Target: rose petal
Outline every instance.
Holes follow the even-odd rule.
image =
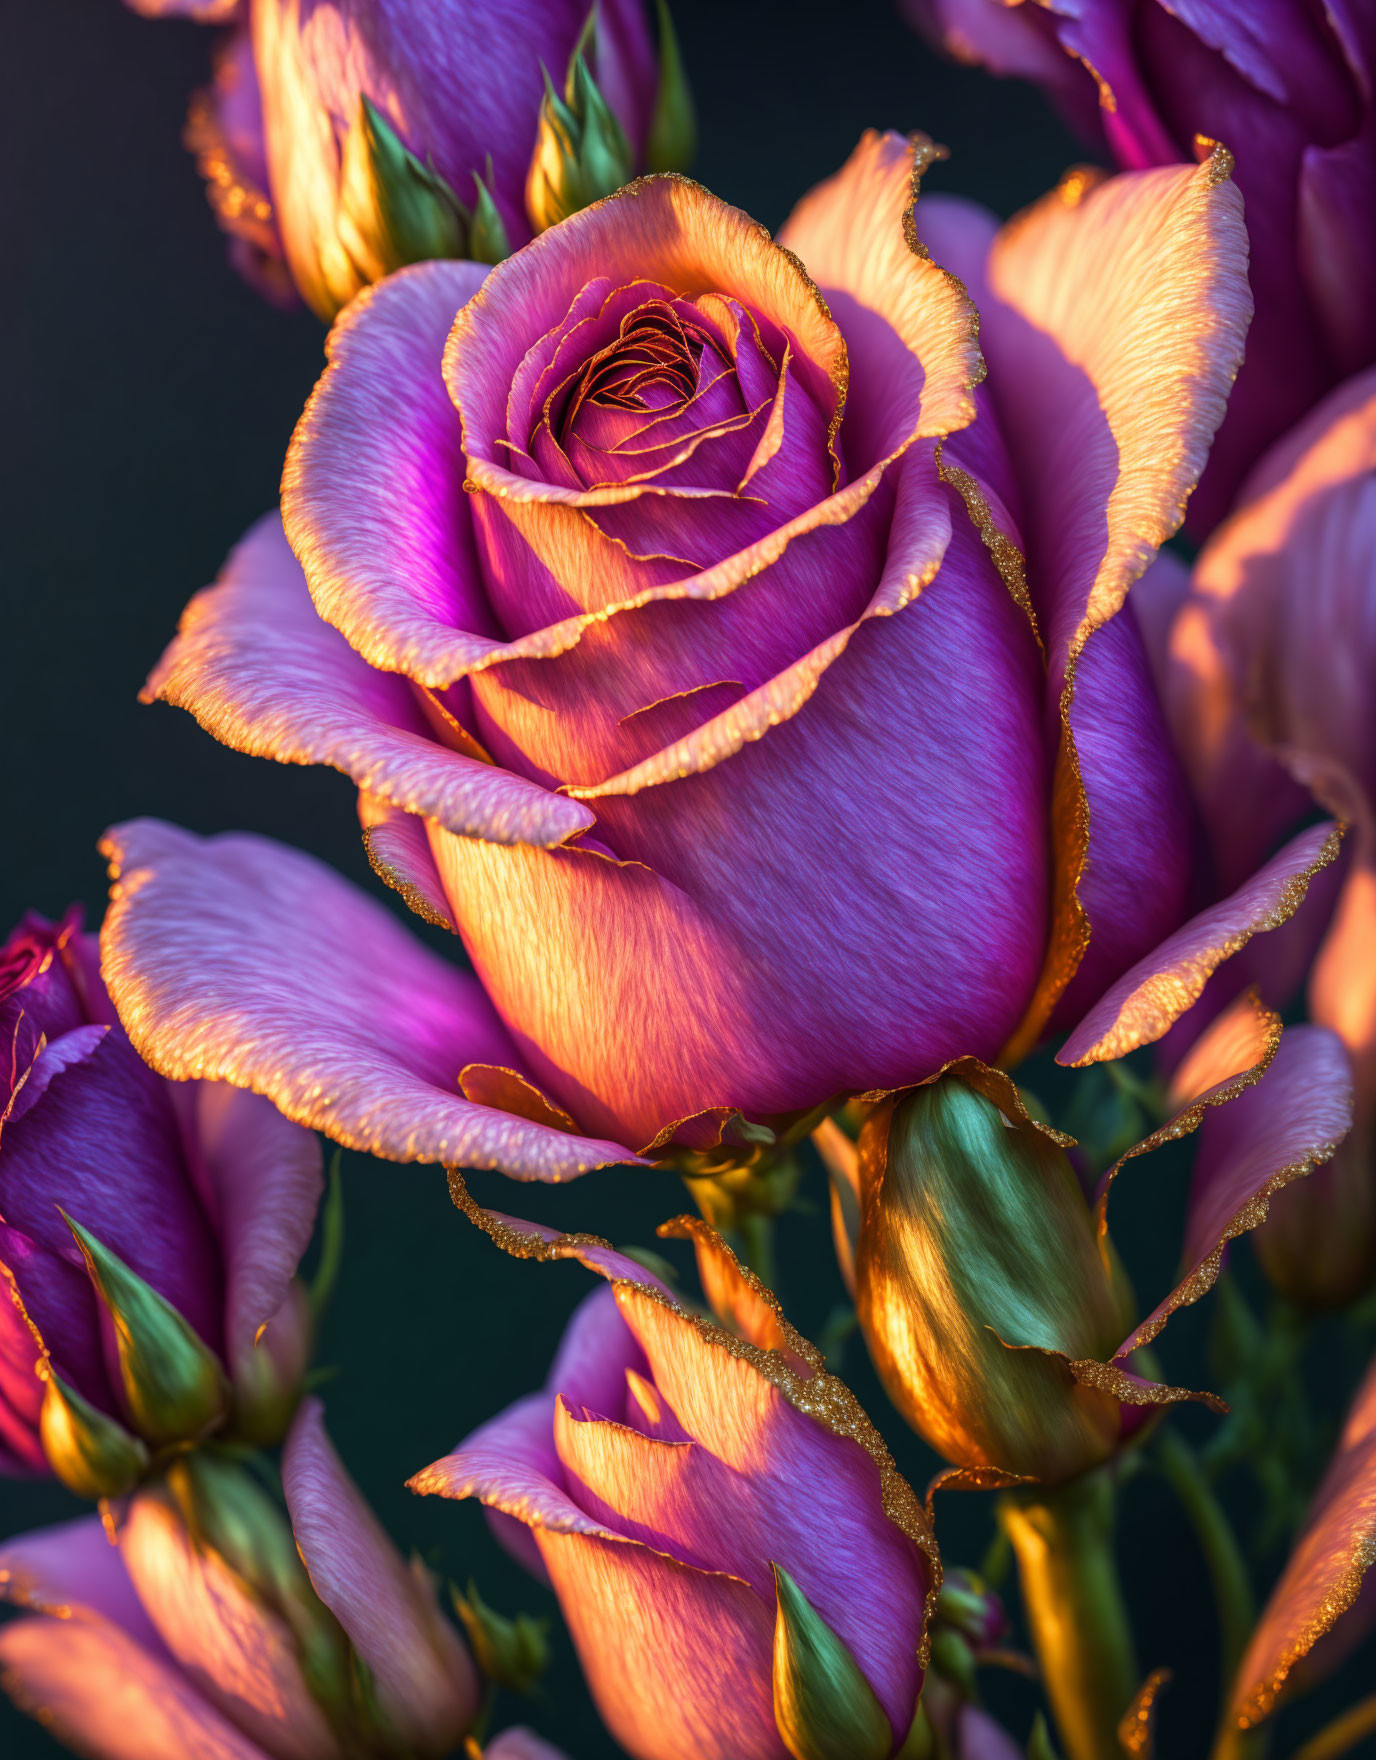
[[[7,1687],[17,1704],[43,1722],[61,1742],[98,1760],[270,1760],[269,1751],[239,1732],[175,1669],[156,1659],[125,1633],[104,1622],[36,1618],[16,1621],[0,1630],[0,1663]]]
[[[915,210],[922,173],[944,152],[920,134],[905,139],[869,130],[841,170],[811,192],[796,207],[778,236],[780,243],[798,254],[822,289],[846,339],[851,374],[850,409],[843,431],[852,468],[895,452],[909,438],[942,436],[965,427],[975,418],[974,386],[983,376],[975,308],[961,283],[930,259],[919,239]]]
[[[383,1710],[404,1741],[428,1752],[448,1752],[461,1738],[476,1711],[480,1695],[475,1666],[453,1627],[441,1616],[430,1584],[416,1569],[409,1569],[341,1464],[325,1432],[319,1401],[305,1402],[292,1425],[283,1456],[283,1485],[294,1534],[315,1591],[336,1616],[370,1672]]]
[[[177,1118],[166,1085],[141,1061],[122,1032],[102,1030],[101,1040],[89,1056],[60,1073],[35,1106],[4,1127],[3,1174],[0,1178],[5,1224],[20,1231],[51,1257],[82,1265],[58,1204],[176,1307],[213,1351],[223,1350],[223,1276],[219,1245],[188,1173]],[[60,1358],[70,1329],[78,1336],[92,1326],[92,1309],[82,1300],[69,1330],[32,1295],[33,1317]],[[110,1180],[112,1145],[118,1145],[120,1178]]]
[[[1246,279],[1246,234],[1226,152],[1195,168],[1130,174],[1101,182],[1083,171],[998,233],[984,269],[987,295],[976,289],[994,400],[1023,488],[1028,517],[1029,582],[1050,658],[1050,715],[1060,720],[1061,748],[1057,768],[1056,908],[1051,946],[1038,994],[1008,1054],[1024,1054],[1084,956],[1095,927],[1088,903],[1095,901],[1111,948],[1108,970],[1130,953],[1136,909],[1115,915],[1132,890],[1137,841],[1102,803],[1142,762],[1134,738],[1112,743],[1112,758],[1097,749],[1113,725],[1093,727],[1084,759],[1076,752],[1075,673],[1087,643],[1114,616],[1159,546],[1179,525],[1238,367],[1251,305]],[[1139,668],[1114,680],[1154,733],[1150,695]],[[1179,888],[1179,797],[1172,794],[1174,826],[1163,838]],[[1164,740],[1153,738],[1145,786],[1161,794],[1149,771],[1169,768]],[[1136,296],[1144,282],[1154,290],[1149,303]]]
[[[121,1530],[120,1550],[130,1577],[165,1646],[186,1675],[223,1714],[278,1760],[334,1760],[340,1749],[324,1715],[308,1689],[293,1636],[284,1621],[250,1593],[214,1550],[197,1547],[176,1512],[155,1493],[139,1492],[130,1505]]]
[[[1137,1046],[1158,1040],[1176,1019],[1198,999],[1212,973],[1257,933],[1277,927],[1297,911],[1313,873],[1335,860],[1341,833],[1330,824],[1319,824],[1299,834],[1234,894],[1196,916],[1121,978],[1077,1025],[1057,1054],[1057,1062],[1072,1067],[1122,1057]]]
[[[321,1147],[315,1135],[288,1121],[265,1099],[221,1083],[198,1084],[195,1094],[195,1137],[203,1170],[216,1199],[218,1231],[225,1265],[225,1343],[231,1370],[236,1370],[255,1349],[260,1329],[279,1312],[313,1232],[323,1183]]]
[[[1199,1299],[1216,1281],[1228,1243],[1263,1220],[1273,1194],[1329,1159],[1352,1124],[1351,1072],[1341,1044],[1333,1033],[1319,1027],[1295,1027],[1286,1032],[1272,1062],[1257,1082],[1207,1113],[1201,1123],[1182,1254],[1182,1276],[1174,1289],[1135,1330],[1120,1352],[1124,1355],[1157,1337],[1174,1311]]]
[[[482,594],[473,546],[460,425],[439,372],[443,349],[456,313],[482,284],[482,267],[460,262],[427,262],[403,270],[356,296],[336,322],[329,341],[330,365],[316,387],[293,436],[283,476],[282,512],[285,531],[305,573],[317,613],[340,631],[370,666],[443,686],[499,644]]]
[[[10,1538],[0,1550],[0,1597],[11,1604],[60,1619],[87,1617],[107,1620],[154,1657],[166,1658],[166,1652],[131,1582],[119,1549],[112,1543],[100,1516],[92,1515]]]
[[[231,555],[219,582],[191,600],[176,636],[145,685],[144,700],[161,699],[190,710],[205,729],[235,749],[292,763],[332,765],[382,802],[435,819],[457,834],[510,842],[557,844],[594,824],[594,814],[559,795],[438,741],[406,680],[370,667],[314,609],[299,566],[274,515],[259,522]]]
[[[693,1570],[644,1547],[545,1529],[536,1536],[577,1650],[586,1681],[613,1737],[628,1751],[652,1760],[674,1760],[689,1753],[697,1760],[788,1760],[774,1721],[771,1688],[774,1614],[749,1588],[731,1577]]]
[[[422,818],[389,806],[365,794],[359,794],[359,812],[365,852],[376,875],[396,891],[419,917],[437,927],[457,932],[457,924],[445,898]]]
[[[569,1760],[568,1756],[540,1738],[533,1732],[522,1725],[504,1731],[488,1743],[484,1751],[486,1760]]]
[[[1305,1527],[1262,1614],[1235,1681],[1232,1708],[1239,1726],[1250,1727],[1267,1716],[1292,1669],[1355,1603],[1365,1573],[1376,1554],[1376,1373],[1368,1373],[1347,1421],[1338,1449],[1312,1504]]]
[[[771,1291],[727,1249],[721,1236],[699,1218],[681,1217],[661,1225],[657,1232],[664,1238],[689,1238],[693,1243],[699,1281],[710,1306],[719,1320],[738,1336],[761,1349],[776,1351],[792,1359],[795,1369],[805,1377],[811,1375],[813,1365],[794,1351],[779,1304]]]
[[[102,942],[107,986],[143,1053],[173,1077],[221,1080],[266,1094],[286,1115],[353,1147],[393,1158],[500,1167],[519,1178],[565,1178],[596,1166],[635,1158],[619,1145],[572,1136],[476,1106],[457,1095],[457,1074],[469,1062],[489,1062],[522,1071],[524,1065],[478,984],[416,943],[390,913],[310,858],[262,839],[234,835],[204,841],[154,821],[136,821],[108,835],[103,846],[117,877]]]
[[[541,1085],[590,1126],[647,1145],[666,1123],[729,1104],[754,1119],[813,1106],[838,1093],[902,1085],[968,1048],[993,1059],[1032,990],[1045,942],[1045,765],[1040,729],[1041,666],[1024,618],[960,507],[940,571],[901,612],[868,620],[816,676],[789,676],[614,784],[636,793],[599,796],[599,835],[621,863],[577,851],[506,851],[432,831],[432,848],[472,959],[503,1018],[542,1054]],[[902,501],[884,591],[911,597],[922,582],[920,532],[906,550]],[[949,508],[927,474],[913,482],[915,524]],[[855,825],[885,830],[848,839],[838,868],[838,835]],[[723,822],[752,824],[750,839],[720,839]],[[722,760],[699,776],[676,775],[690,762]],[[771,705],[803,712],[770,728]],[[918,982],[924,999],[918,1012],[900,1002]],[[899,469],[917,470],[916,452]]]

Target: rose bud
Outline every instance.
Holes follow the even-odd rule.
[[[1223,958],[1291,913],[1337,837],[1308,830],[1210,912],[1186,921],[1193,848],[1191,809],[1126,592],[1179,515],[1220,414],[1246,325],[1245,239],[1226,161],[1064,186],[1007,229],[968,205],[914,196],[932,144],[874,135],[793,214],[777,246],[757,225],[682,178],[649,178],[555,226],[481,278],[471,264],[418,265],[389,278],[344,314],[285,470],[285,529],[265,520],[197,600],[147,686],[234,746],[285,761],[329,763],[354,778],[373,865],[421,915],[458,931],[477,978],[448,966],[320,866],[257,839],[202,841],[149,822],[116,828],[105,845],[119,879],[105,934],[113,991],[141,1052],[166,1074],[225,1078],[269,1093],[290,1116],[380,1155],[563,1180],[612,1161],[705,1159],[715,1174],[752,1162],[838,1098],[915,1084],[957,1055],[1015,1062],[1045,1035],[1092,1019],[1080,1056],[1110,1059],[1164,1034]],[[1157,975],[1107,1015],[1085,1013],[1145,960]],[[1065,533],[1110,533],[1093,567]]]
[[[192,1753],[227,1760],[436,1760],[457,1748],[479,1707],[478,1677],[457,1633],[441,1616],[429,1580],[402,1559],[347,1476],[324,1433],[318,1402],[307,1402],[294,1419],[282,1463],[287,1514],[243,1466],[203,1449],[180,1459],[166,1482],[138,1490],[120,1520],[114,1545],[96,1516],[12,1539],[0,1551],[0,1594],[31,1612],[0,1630],[0,1665],[6,1690],[67,1744],[96,1760],[180,1760]],[[488,1753],[540,1760],[540,1749],[518,1745]]]
[[[10,1299],[0,1303],[0,1471],[53,1472],[81,1496],[112,1496],[128,1491],[146,1469],[151,1451],[229,1426],[248,1440],[279,1441],[296,1401],[309,1354],[310,1316],[294,1271],[313,1229],[321,1185],[319,1144],[257,1097],[223,1085],[171,1085],[142,1064],[119,1025],[99,977],[96,945],[73,910],[59,925],[28,916],[0,951],[0,1026],[8,1072],[0,1098],[0,1264]]]
[[[1259,453],[1339,381],[1376,359],[1376,253],[1371,244],[1370,214],[1376,209],[1376,114],[1373,110],[1376,42],[1358,9],[1311,8],[1299,0],[1264,0],[1248,9],[1190,8],[1155,0],[905,0],[905,10],[920,29],[963,61],[981,60],[993,73],[1035,79],[1092,142],[1128,170],[1195,158],[1198,139],[1219,140],[1235,155],[1251,241],[1250,276],[1256,307],[1244,364],[1191,513],[1194,528],[1205,532],[1222,518],[1243,475]]]
[[[1352,1135],[1322,1174],[1278,1198],[1273,1217],[1256,1235],[1258,1254],[1272,1282],[1289,1298],[1315,1308],[1344,1304],[1366,1289],[1376,1268],[1376,696],[1370,683],[1376,674],[1376,371],[1345,384],[1269,452],[1242,489],[1235,514],[1201,552],[1189,581],[1152,581],[1173,608],[1165,635],[1162,693],[1223,872],[1245,870],[1263,839],[1275,839],[1312,814],[1315,801],[1350,825],[1341,884],[1329,918],[1309,918],[1291,970],[1268,963],[1256,971],[1277,1006],[1307,970],[1309,1018],[1338,1034],[1353,1064],[1357,1115]]]
[[[612,1286],[584,1300],[571,1321],[544,1390],[520,1401],[410,1482],[415,1491],[482,1500],[498,1536],[518,1560],[552,1583],[599,1711],[617,1742],[639,1760],[884,1760],[904,1749],[913,1728],[939,1571],[927,1513],[895,1469],[879,1436],[848,1390],[824,1371],[819,1353],[788,1326],[769,1292],[738,1264],[717,1234],[695,1218],[680,1218],[659,1232],[694,1238],[703,1282],[724,1325],[689,1311],[638,1264],[588,1236],[565,1236],[479,1211],[455,1181],[460,1202],[501,1244],[523,1256],[578,1259]]]
[[[1032,1120],[1011,1078],[968,1058],[925,1085],[876,1107],[862,1131],[854,1163],[856,1234],[844,1244],[853,1261],[857,1312],[871,1356],[891,1398],[911,1425],[951,1462],[959,1481],[992,1484],[1028,1479],[1059,1484],[1106,1460],[1139,1432],[1153,1411],[1181,1399],[1215,1399],[1153,1382],[1137,1352],[1157,1337],[1175,1310],[1198,1299],[1216,1280],[1227,1243],[1257,1224],[1278,1192],[1328,1160],[1351,1125],[1352,1087],[1348,1062],[1335,1035],[1313,1026],[1280,1033],[1280,1020],[1247,995],[1217,1018],[1180,1065],[1168,1097],[1171,1117],[1107,1171],[1094,1201],[1087,1200],[1065,1151],[1071,1140]],[[1140,1155],[1196,1131],[1199,1138],[1178,1283],[1140,1322],[1108,1232],[1109,1196],[1118,1177]]]
[[[561,215],[610,192],[640,169],[675,169],[692,150],[692,112],[673,26],[660,0],[657,51],[645,0],[539,0],[503,17],[477,0],[438,0],[421,12],[370,0],[355,6],[331,0],[304,9],[283,0],[246,0],[217,59],[214,87],[194,100],[187,132],[219,221],[235,242],[237,263],[274,297],[291,281],[315,312],[328,320],[364,286],[409,262],[441,257],[493,262]]]

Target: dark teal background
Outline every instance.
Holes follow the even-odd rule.
[[[331,772],[274,766],[223,750],[175,710],[139,707],[135,693],[191,593],[209,580],[244,528],[274,503],[285,443],[321,363],[322,330],[309,315],[268,309],[231,274],[192,162],[178,144],[189,92],[207,78],[211,35],[193,26],[139,20],[114,0],[6,0],[0,24],[3,236],[3,584],[4,846],[0,929],[31,905],[53,915],[81,896],[98,922],[105,884],[94,841],[107,822],[151,812],[204,832],[244,827],[304,846],[376,891],[359,843],[351,786]],[[402,1481],[507,1402],[540,1383],[564,1319],[591,1281],[577,1266],[540,1267],[505,1260],[451,1208],[439,1172],[344,1158],[349,1252],[320,1357],[340,1371],[325,1391],[333,1439],[393,1534],[461,1583],[472,1573],[489,1602],[554,1615],[553,1603],[492,1545],[478,1510],[410,1497]],[[1035,93],[944,64],[920,45],[882,0],[679,0],[675,11],[700,108],[703,142],[697,173],[709,187],[776,227],[798,195],[841,163],[865,125],[926,129],[953,149],[930,187],[969,194],[1007,215],[1047,189],[1078,150]],[[1186,1760],[1206,1752],[1215,1640],[1200,1558],[1159,1482],[1142,1474],[1126,1492],[1122,1548],[1141,1625],[1143,1667],[1170,1662],[1178,1676],[1164,1703],[1162,1756]],[[652,1243],[655,1223],[686,1204],[671,1175],[611,1172],[555,1192],[474,1182],[485,1201],[631,1243]],[[1122,1197],[1120,1236],[1144,1292],[1167,1277],[1177,1237],[1182,1168],[1161,1156]],[[841,1294],[827,1238],[822,1182],[813,1168],[807,1193],[815,1207],[783,1227],[781,1296],[804,1330],[818,1329]],[[558,1628],[544,1700],[525,1710],[503,1706],[586,1760],[610,1750]],[[947,1561],[976,1563],[990,1533],[986,1501],[952,1496],[938,1510]],[[936,1464],[894,1416],[853,1344],[849,1375],[918,1485]],[[0,1484],[0,1534],[79,1512],[52,1486]],[[0,1756],[20,1760],[56,1752],[47,1735],[0,1700]],[[1189,1315],[1171,1329],[1166,1356],[1199,1369],[1198,1322]],[[1032,1698],[1024,1685],[998,1678],[993,1699],[1025,1730]]]

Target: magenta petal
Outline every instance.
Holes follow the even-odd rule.
[[[283,1483],[294,1534],[317,1595],[335,1614],[373,1678],[382,1709],[403,1740],[426,1753],[447,1753],[458,1743],[477,1710],[480,1693],[475,1666],[453,1627],[440,1614],[432,1587],[421,1571],[407,1566],[341,1464],[325,1433],[319,1401],[309,1400],[295,1418],[283,1456]]]
[[[0,1664],[7,1688],[20,1707],[36,1716],[65,1744],[95,1760],[260,1760],[282,1760],[237,1730],[177,1670],[154,1657],[123,1631],[105,1622],[34,1618],[20,1620],[0,1629]]]
[[[394,673],[373,669],[315,610],[301,570],[274,514],[259,522],[231,555],[218,583],[195,597],[183,615],[180,631],[150,676],[144,695],[187,707],[213,736],[239,750],[285,762],[330,764],[379,800],[434,819],[455,833],[509,842],[559,843],[596,822],[588,809],[463,751],[451,750],[435,736],[409,683]]]
[[[284,1118],[266,1099],[224,1084],[199,1084],[194,1097],[194,1129],[202,1170],[215,1199],[217,1224],[225,1268],[225,1346],[230,1369],[235,1372],[255,1348],[260,1328],[278,1314],[313,1231],[323,1183],[321,1147],[315,1135]]]
[[[458,1094],[458,1075],[469,1062],[492,1064],[524,1074],[523,1063],[477,982],[421,947],[388,911],[309,857],[259,838],[232,835],[206,840],[146,819],[109,833],[104,846],[118,875],[101,942],[107,986],[145,1055],[173,1077],[221,1080],[264,1093],[288,1116],[354,1147],[395,1159],[497,1167],[521,1178],[561,1178],[634,1157],[620,1144],[590,1140],[471,1103]]]
[[[1312,874],[1336,858],[1340,833],[1327,822],[1304,830],[1234,894],[1196,916],[1123,976],[1080,1021],[1056,1055],[1059,1063],[1074,1067],[1122,1056],[1137,1046],[1154,1042],[1198,999],[1213,971],[1257,933],[1280,926],[1299,907]]]

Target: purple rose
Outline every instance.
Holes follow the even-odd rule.
[[[390,277],[348,309],[287,461],[283,528],[265,520],[189,612],[148,686],[242,750],[338,767],[356,781],[373,864],[420,912],[460,933],[479,981],[450,968],[312,862],[256,840],[199,841],[148,823],[119,828],[106,846],[123,878],[105,933],[115,997],[142,1053],[166,1073],[232,1079],[271,1094],[291,1115],[375,1152],[557,1179],[640,1154],[755,1149],[842,1094],[911,1084],[958,1055],[1016,1059],[1046,1031],[1068,1026],[1182,923],[1191,879],[1189,807],[1127,592],[1180,516],[1223,406],[1249,314],[1240,205],[1222,154],[1203,165],[1068,183],[1005,229],[979,208],[915,194],[931,143],[868,134],[840,172],[802,201],[776,243],[755,223],[682,178],[650,178],[552,228],[482,278],[471,264],[421,264]],[[1236,944],[1237,921],[1197,924],[1213,966]],[[1231,905],[1248,922],[1274,890],[1274,874]]]
[[[17,1473],[49,1470],[40,1431],[46,1385],[52,1373],[105,1417],[131,1421],[120,1355],[91,1269],[62,1212],[167,1303],[229,1373],[238,1423],[252,1432],[284,1428],[305,1366],[310,1339],[304,1300],[293,1274],[311,1234],[321,1187],[319,1142],[256,1096],[217,1084],[170,1084],[148,1068],[131,1047],[100,981],[95,937],[83,935],[76,909],[57,925],[29,915],[0,951],[0,1256],[10,1299],[0,1301],[0,1470]]]
[[[983,61],[993,72],[1035,79],[1128,170],[1193,159],[1197,137],[1220,141],[1235,155],[1252,249],[1250,275],[1256,306],[1243,367],[1192,510],[1192,524],[1204,532],[1224,515],[1243,474],[1264,448],[1339,380],[1376,359],[1376,115],[1376,18],[1362,0],[1255,0],[1243,7],[1198,0],[904,0],[913,22],[962,59]]]

